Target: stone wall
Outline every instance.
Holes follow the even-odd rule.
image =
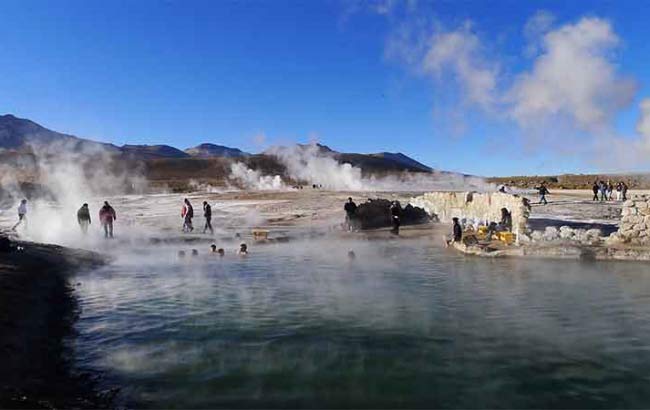
[[[643,195],[636,195],[631,199],[623,203],[621,214],[622,218],[620,223],[618,232],[612,235],[617,239],[627,243],[643,245],[650,245],[650,197]]]
[[[431,215],[436,215],[440,222],[451,222],[452,217],[465,218],[474,222],[499,222],[501,218],[501,209],[506,208],[512,214],[513,232],[526,232],[530,208],[528,202],[525,198],[515,195],[497,192],[487,193],[457,192],[431,192],[410,200],[411,205],[423,208]]]

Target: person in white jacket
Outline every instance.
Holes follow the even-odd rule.
[[[22,199],[20,204],[18,207],[18,221],[13,227],[12,229],[14,232],[21,223],[26,225],[27,223],[26,215],[27,213],[27,201],[26,199]]]

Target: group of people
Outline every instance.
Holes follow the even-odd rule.
[[[100,223],[103,228],[104,232],[106,238],[113,238],[113,223],[117,218],[114,208],[106,200],[99,212],[99,217]],[[85,234],[86,234],[91,223],[90,211],[87,203],[84,203],[81,208],[77,212],[77,220],[81,230]]]
[[[490,241],[495,233],[502,232],[512,232],[513,222],[511,213],[506,207],[500,209],[501,217],[499,222],[492,221],[487,224],[487,230],[485,233],[485,238]],[[446,240],[447,245],[451,245],[453,243],[460,243],[463,239],[463,228],[458,217],[452,217],[452,235],[450,240]],[[474,229],[471,225],[467,228],[470,232],[474,233]]]
[[[225,257],[225,252],[224,248],[217,248],[217,244],[211,244],[209,254],[216,255],[220,257]],[[240,256],[248,256],[248,248],[246,244],[242,243],[236,253]],[[186,252],[183,250],[179,250],[177,255],[180,260],[186,256]],[[191,256],[195,257],[199,256],[199,251],[196,249],[191,249]]]
[[[113,238],[113,222],[117,219],[115,210],[113,208],[106,200],[99,212],[99,217],[100,223],[103,228],[105,233],[105,237],[109,238]],[[81,230],[85,234],[86,234],[91,223],[90,211],[87,203],[84,203],[77,212],[77,220]],[[28,210],[27,203],[27,199],[22,199],[18,208],[18,221],[12,228],[13,232],[21,225],[27,226],[27,216]]]
[[[189,199],[185,198],[183,206],[181,212],[181,216],[183,219],[183,226],[182,231],[188,233],[194,230],[192,222],[194,215],[194,211]],[[211,207],[206,200],[203,203],[203,210],[204,214],[205,222],[203,233],[205,233],[209,230],[211,234],[215,233],[211,224],[212,212]]]
[[[624,181],[620,181],[614,186],[610,179],[606,182],[601,180],[599,181],[594,181],[592,187],[593,197],[593,201],[610,201],[614,200],[614,192],[616,192],[616,200],[621,201],[627,200],[627,193],[629,189],[627,185]]]

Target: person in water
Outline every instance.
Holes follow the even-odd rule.
[[[181,250],[179,250],[177,254],[177,257],[180,259],[184,258],[186,255],[185,251]]]
[[[400,205],[398,201],[394,201],[391,206],[390,208],[392,224],[393,228],[392,227],[391,233],[396,234],[394,235],[399,235],[399,230],[401,223],[401,209]]]
[[[89,210],[87,203],[84,203],[77,213],[77,220],[81,230],[83,234],[87,234],[88,229],[91,222],[91,218]]]
[[[113,223],[116,219],[116,213],[112,206],[105,200],[103,207],[100,209],[99,214],[100,223],[104,228],[105,238],[113,238]]]
[[[248,251],[247,246],[245,243],[242,243],[238,252],[239,255],[244,256],[248,255]]]
[[[356,259],[356,255],[354,251],[350,250],[347,255],[348,255],[348,259],[351,261]]]
[[[212,235],[214,232],[211,223],[212,214],[211,207],[206,200],[203,203],[203,207],[205,222],[203,233],[207,233],[206,232],[208,229]]]
[[[12,231],[15,231],[19,225],[24,224],[26,227],[27,223],[27,201],[26,199],[22,199],[17,209],[18,213],[18,222],[12,227]]]
[[[194,215],[193,208],[189,200],[185,197],[183,207],[181,212],[181,216],[184,220],[183,227],[183,232],[189,232],[193,231],[192,219]]]
[[[191,255],[194,257],[198,256],[199,254],[198,250],[196,249],[192,249],[191,251]]]
[[[354,229],[356,217],[357,206],[350,196],[344,206],[344,209],[346,213],[346,220],[345,220],[347,228],[350,231]]]

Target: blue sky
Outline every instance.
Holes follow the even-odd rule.
[[[650,95],[650,14],[641,1],[4,1],[2,25],[0,25],[0,112],[31,119],[51,129],[113,143],[165,143],[183,149],[204,142],[235,146],[254,153],[270,145],[317,140],[343,152],[400,151],[432,166],[482,175],[561,173],[648,168],[642,160],[626,158],[624,146],[647,147],[635,127],[640,118],[639,102]],[[533,71],[552,46],[561,56],[563,41],[581,47],[583,41],[574,38],[593,28],[595,46],[585,46],[584,60],[567,61],[570,69],[584,63],[588,75],[614,74],[609,81],[595,87],[604,92],[587,101],[594,94],[567,93],[556,65],[546,71]],[[541,103],[535,100],[539,84],[546,85],[548,70],[555,69],[555,91]],[[548,17],[536,36],[525,33],[536,16]],[[617,146],[615,156],[591,147],[596,138],[603,146]],[[545,47],[544,39],[553,33],[570,33]],[[522,74],[530,74],[530,82],[523,86]],[[514,90],[520,90],[517,101],[511,101]]]

